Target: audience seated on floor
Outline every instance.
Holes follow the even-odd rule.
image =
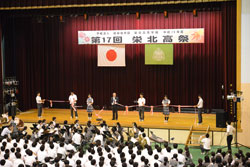
[[[170,144],[165,142],[163,148],[156,144],[153,148],[148,137],[145,133],[143,127],[138,127],[134,122],[133,130],[129,132],[124,131],[119,123],[110,129],[104,120],[99,128],[87,121],[87,127],[83,128],[76,120],[74,124],[68,124],[66,120],[62,126],[56,123],[56,118],[54,118],[48,124],[46,120],[41,120],[31,126],[32,132],[30,136],[26,131],[27,127],[21,126],[17,126],[16,122],[12,120],[9,126],[3,127],[1,131],[0,144],[0,166],[7,167],[54,167],[185,167],[187,166],[194,167],[193,157],[187,146],[184,150],[178,147],[178,144]],[[224,152],[220,149],[216,153],[211,151],[211,156],[206,155],[203,159],[198,159],[198,167],[215,167],[226,166],[224,167],[250,166],[250,152],[245,155],[240,151],[233,156],[231,151]],[[132,140],[124,141],[125,135]]]

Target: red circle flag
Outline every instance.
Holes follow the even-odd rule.
[[[117,54],[115,50],[111,49],[106,52],[106,57],[109,61],[113,61],[116,60],[117,56]]]

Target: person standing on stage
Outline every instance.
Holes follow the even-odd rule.
[[[75,95],[74,92],[71,92],[71,96],[70,94],[69,99],[71,114],[71,118],[73,118],[73,109],[75,111],[75,115],[76,119],[78,119],[78,115],[76,107],[77,99],[76,93]]]
[[[235,128],[232,126],[230,121],[228,121],[227,124],[227,132],[226,130],[227,136],[227,144],[228,150],[231,150],[231,144],[233,139],[233,135],[235,132]]]
[[[203,104],[203,100],[199,94],[198,96],[198,100],[199,98],[197,105],[196,106],[198,109],[198,120],[199,122],[198,123],[199,125],[202,124],[202,112]]]
[[[170,101],[167,96],[168,95],[165,95],[163,101],[162,99],[163,111],[164,116],[165,114],[165,118],[164,122],[167,123],[169,119],[169,113],[170,115],[169,109]]]
[[[117,105],[119,101],[119,99],[116,94],[115,91],[112,95],[111,99],[111,103],[112,107],[113,116],[112,120],[118,120],[118,111],[117,107],[119,107]]]
[[[36,98],[37,107],[38,111],[38,118],[41,118],[42,112],[42,107],[44,106],[42,106],[45,100],[44,98],[42,101],[41,97],[40,92],[38,92]]]
[[[88,119],[89,120],[93,119],[92,118],[93,106],[94,101],[92,97],[91,98],[91,94],[88,94],[88,97],[86,101],[87,105]]]
[[[138,108],[139,112],[139,117],[140,121],[144,121],[144,108],[146,101],[144,97],[143,98],[143,93],[140,93],[140,97],[137,102],[138,102],[139,110]]]

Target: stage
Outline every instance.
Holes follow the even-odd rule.
[[[154,112],[153,114],[149,112],[145,112],[145,120],[142,122],[139,121],[139,115],[137,111],[129,111],[127,114],[123,111],[119,111],[118,120],[112,120],[112,111],[108,110],[105,110],[100,113],[99,117],[96,115],[101,111],[96,109],[93,113],[92,123],[97,125],[101,122],[96,121],[97,118],[101,118],[106,121],[109,126],[113,126],[116,122],[120,122],[123,127],[132,127],[132,122],[136,122],[140,126],[151,129],[161,129],[184,130],[189,130],[192,125],[195,129],[200,130],[206,130],[209,125],[211,131],[220,132],[225,131],[225,128],[216,128],[216,114],[203,114],[203,125],[197,125],[198,119],[197,114],[185,113],[170,113],[170,118],[168,123],[164,123],[164,115],[160,112]],[[75,118],[71,119],[70,116],[70,109],[43,109],[43,114],[41,119],[46,119],[48,122],[52,120],[52,116],[57,118],[57,122],[61,124],[64,120],[68,120],[69,123],[73,123],[76,119]],[[37,113],[37,109],[32,109],[25,112],[21,112],[17,117],[21,119],[26,123],[34,123],[38,121]],[[86,110],[80,109],[79,108],[78,112],[80,124],[85,125],[88,120],[88,116]]]

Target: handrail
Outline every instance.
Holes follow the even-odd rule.
[[[210,126],[208,126],[206,133],[207,135],[210,129]]]
[[[190,129],[190,131],[185,145],[186,147],[190,141],[193,129],[193,124]]]

